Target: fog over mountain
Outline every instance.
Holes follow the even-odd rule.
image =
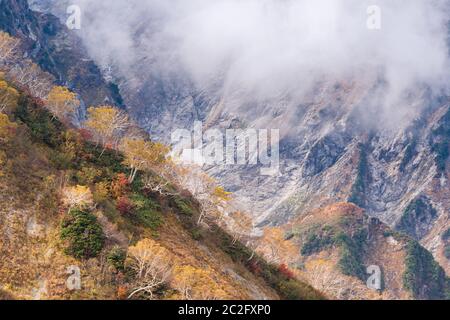
[[[80,5],[83,15],[81,33],[93,57],[101,64],[113,64],[121,69],[122,74],[137,71],[131,67],[145,55],[145,64],[140,63],[139,72],[149,72],[167,75],[183,75],[199,90],[211,89],[212,84],[222,98],[235,97],[243,103],[250,98],[262,101],[283,96],[300,101],[319,81],[334,79],[339,80],[356,78],[366,73],[372,73],[383,81],[384,94],[377,104],[400,115],[399,109],[404,105],[408,90],[418,85],[428,85],[436,92],[448,89],[449,62],[447,42],[449,1],[443,0],[384,1],[336,0],[331,1],[257,0],[133,0],[129,1],[111,0],[78,0],[70,2]],[[381,30],[372,30],[367,27],[367,20],[372,16],[366,12],[369,5],[377,5],[381,10]]]

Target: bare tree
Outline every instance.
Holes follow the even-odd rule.
[[[179,192],[171,192],[170,190],[171,184],[169,180],[166,180],[160,177],[150,174],[146,174],[143,178],[142,180],[143,184],[143,189],[148,190],[154,193],[157,193],[163,196],[172,196],[179,195]]]
[[[171,258],[167,250],[151,239],[143,239],[134,246],[130,247],[128,251],[127,264],[134,272],[135,276],[135,279],[132,290],[128,297],[130,299],[134,296],[140,293],[147,293],[152,300],[156,290],[166,283],[168,283],[172,275],[172,271]]]
[[[63,203],[70,209],[77,207],[81,209],[87,208],[92,206],[94,202],[92,193],[89,188],[89,187],[77,185],[72,187],[67,187],[63,189]]]
[[[12,37],[8,34],[4,32],[0,31],[0,67],[6,65],[10,63],[12,58],[17,54],[17,50],[21,42],[17,39]]]
[[[8,74],[11,79],[15,82],[24,87],[28,89],[32,95],[36,97],[41,99],[45,99],[52,88],[54,80],[51,75],[41,70],[41,68],[30,60],[26,60],[16,64],[9,70]]]
[[[306,262],[305,269],[302,274],[306,281],[319,291],[323,292],[329,296],[339,299],[356,299],[365,295],[367,289],[362,282],[357,279],[356,278],[342,275],[335,267],[333,263],[324,259],[317,259]]]

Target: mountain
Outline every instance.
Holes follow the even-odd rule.
[[[386,225],[375,218],[366,217],[363,210],[352,204],[344,203],[338,203],[314,210],[294,220],[284,227],[289,239],[301,253],[301,257],[291,262],[298,265],[299,278],[303,279],[324,292],[328,292],[341,299],[448,299],[449,288],[450,283],[443,268],[438,265],[430,253],[423,248],[417,241],[399,232],[394,232]],[[375,292],[366,286],[366,269],[371,266],[371,273],[380,272],[379,292]]]
[[[150,39],[155,32],[153,21],[133,25],[130,31],[132,52],[127,52],[126,57],[115,55],[105,57],[97,55],[87,33],[68,32],[51,11],[62,19],[64,11],[51,5],[51,1],[29,1],[39,12],[31,11],[25,1],[3,0],[0,4],[1,11],[0,28],[24,40],[25,50],[39,65],[81,96],[86,105],[109,103],[125,107],[130,116],[155,139],[169,143],[171,133],[177,129],[192,129],[195,121],[202,121],[205,129],[280,128],[280,175],[264,176],[259,174],[260,165],[230,166],[205,166],[204,170],[234,195],[239,207],[253,215],[262,234],[274,230],[278,233],[277,246],[289,248],[272,261],[278,266],[282,261],[290,270],[284,273],[310,283],[331,298],[350,299],[407,299],[446,299],[450,269],[449,173],[450,101],[447,96],[424,84],[415,84],[404,99],[388,111],[384,104],[387,94],[386,83],[377,69],[343,78],[324,77],[299,98],[287,93],[264,99],[250,95],[243,90],[226,90],[221,74],[200,88],[188,75],[173,68],[161,68]],[[381,268],[385,285],[381,295],[366,287],[366,268],[372,264]],[[256,251],[271,261],[272,238],[263,235]],[[322,285],[327,275],[338,280],[335,287]],[[176,242],[171,248],[181,246],[185,239]],[[173,56],[168,55],[166,63],[171,65]],[[104,79],[112,79],[117,86]],[[164,234],[168,242],[171,236]]]
[[[94,105],[108,102],[120,106],[123,102],[117,87],[114,83],[106,81],[94,61],[90,59],[82,42],[77,35],[70,32],[54,15],[36,12],[31,10],[26,0],[0,1],[0,28],[21,40],[24,50],[30,58],[44,70],[53,75],[59,84],[65,85],[77,91],[86,105]]]

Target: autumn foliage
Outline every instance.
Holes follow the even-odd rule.
[[[88,110],[88,118],[84,126],[90,131],[98,143],[102,144],[103,148],[106,149],[110,145],[117,145],[120,139],[130,125],[129,119],[125,112],[111,106],[101,106],[97,107],[90,107]]]
[[[278,269],[279,272],[288,279],[294,279],[295,277],[294,273],[289,269],[287,265],[283,263],[283,264],[280,265]]]
[[[125,194],[129,192],[130,188],[130,184],[127,177],[124,173],[118,173],[114,178],[111,184],[111,192],[114,198],[118,198],[125,195]]]
[[[80,102],[77,98],[76,94],[68,90],[67,88],[59,86],[55,86],[50,92],[47,98],[47,107],[53,115],[61,120],[63,120],[74,113],[80,105]]]
[[[142,294],[147,295],[151,299],[153,298],[155,293],[158,289],[169,281],[172,274],[172,261],[171,256],[167,250],[155,241],[151,239],[143,239],[134,246],[130,247],[128,251],[128,256],[126,261],[127,267],[131,269],[134,275],[134,281],[132,290],[128,297],[128,298],[132,298],[137,295]]]
[[[120,197],[119,197],[116,204],[116,208],[120,213],[120,214],[124,216],[128,216],[132,214],[133,212],[134,206],[131,200],[126,196],[122,196]]]

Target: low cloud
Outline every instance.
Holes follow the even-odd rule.
[[[237,95],[258,100],[272,99],[281,95],[300,99],[318,83],[323,80],[357,79],[364,74],[374,74],[383,82],[385,87],[383,103],[388,108],[392,108],[418,85],[428,86],[436,93],[447,92],[449,79],[448,23],[449,13],[449,0],[375,0],[371,1],[353,0],[332,0],[326,1],[298,0],[78,0],[70,2],[80,5],[84,15],[81,33],[93,57],[101,64],[113,63],[119,68],[122,74],[148,72],[166,75],[183,75],[199,90],[206,90],[212,87],[223,97]],[[381,30],[371,30],[367,28],[367,8],[371,5],[377,5],[381,10]]]

